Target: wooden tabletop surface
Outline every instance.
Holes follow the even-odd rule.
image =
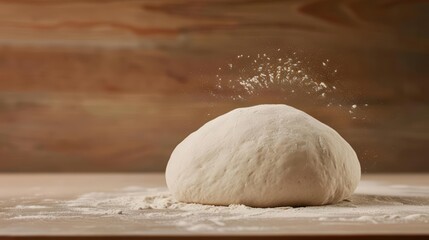
[[[245,209],[246,215],[240,216],[241,212],[235,212],[229,208],[209,206],[205,209],[197,211],[192,207],[179,209],[145,208],[141,207],[148,194],[168,194],[166,188],[163,174],[1,174],[0,179],[0,236],[4,238],[50,236],[85,236],[112,237],[131,236],[135,237],[176,236],[244,236],[323,237],[331,236],[370,237],[381,236],[394,238],[400,236],[428,237],[429,233],[429,174],[364,175],[360,185],[352,198],[348,201],[333,206],[271,209]]]

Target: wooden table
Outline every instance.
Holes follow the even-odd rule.
[[[264,237],[315,238],[328,238],[346,236],[353,238],[397,238],[405,236],[419,238],[429,237],[429,174],[412,175],[408,174],[386,175],[364,175],[360,185],[351,200],[333,206],[298,208],[258,209],[245,208],[246,216],[227,208],[210,206],[205,210],[194,210],[195,204],[190,208],[166,208],[143,207],[146,195],[163,195],[166,200],[168,196],[163,174],[1,174],[0,179],[0,238],[37,237],[48,236],[63,237],[96,237],[119,238],[126,236],[141,238],[149,237],[166,238],[174,236],[204,236],[208,237],[227,236],[231,238],[242,236]]]

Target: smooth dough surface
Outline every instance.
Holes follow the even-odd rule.
[[[255,207],[300,206],[322,205],[335,203],[349,197],[357,187],[361,174],[360,165],[355,151],[336,131],[300,110],[281,104],[269,104],[235,109],[210,121],[184,139],[173,151],[166,169],[166,179],[169,190],[177,200],[185,202],[218,205],[242,204]]]

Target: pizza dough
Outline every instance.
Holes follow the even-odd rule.
[[[322,205],[335,203],[349,197],[357,187],[361,174],[359,161],[354,150],[336,131],[307,114],[290,106],[279,104],[271,104],[236,109],[210,121],[184,139],[173,151],[166,169],[166,179],[169,190],[177,200],[185,202],[218,205],[242,204],[255,207],[300,206]]]

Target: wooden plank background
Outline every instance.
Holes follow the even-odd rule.
[[[369,105],[361,114],[365,119],[352,119],[347,112],[338,107],[328,108],[317,100],[304,95],[285,102],[306,111],[338,130],[357,150],[364,172],[429,172],[429,93],[429,1],[344,1],[217,0],[175,0],[151,1],[129,0],[0,0],[0,172],[99,171],[163,171],[173,148],[187,135],[208,120],[233,108],[261,103],[280,102],[281,93],[275,90],[244,101],[233,101],[226,98],[230,92],[217,89],[215,85],[218,67],[228,65],[238,54],[253,55],[266,52],[281,56],[296,52],[317,72],[321,62],[326,58],[338,72],[337,76],[324,79],[329,83],[336,82],[341,84],[341,91],[335,96],[337,103]],[[215,98],[208,93],[214,91],[222,98]]]

